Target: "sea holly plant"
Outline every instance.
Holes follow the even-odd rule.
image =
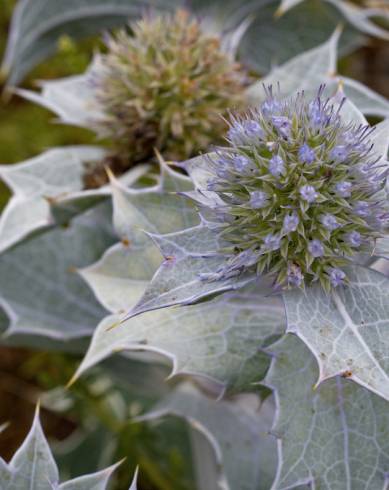
[[[364,439],[373,423],[383,428],[373,431],[374,447],[381,446],[377,436],[385,430],[389,383],[385,326],[388,314],[388,280],[385,275],[385,267],[378,259],[387,257],[387,205],[386,194],[388,135],[387,120],[371,128],[360,112],[340,93],[328,98],[322,86],[312,99],[301,93],[291,97],[268,88],[264,103],[245,114],[232,117],[226,143],[211,153],[183,163],[193,182],[194,190],[180,192],[184,206],[196,202],[201,223],[186,229],[165,234],[145,230],[160,249],[164,260],[140,299],[127,313],[109,317],[99,326],[77,375],[113,352],[138,349],[160,352],[173,360],[174,374],[188,373],[222,382],[224,393],[255,390],[259,381],[275,391],[278,410],[272,432],[278,441],[278,468],[272,489],[294,488],[303,483],[332,489],[337,481],[340,488],[352,488],[362,482],[363,488],[373,480],[376,488],[385,488],[388,463],[385,447],[371,456],[380,462],[361,469],[358,464],[359,438]],[[269,374],[264,378],[251,350],[253,335],[268,332],[264,344],[254,343],[265,355],[264,374],[273,358]],[[244,307],[241,317],[227,310],[230,299]],[[302,404],[301,413],[295,423],[295,403]],[[358,420],[357,407],[361,407],[365,422]],[[332,472],[316,462],[327,460]],[[216,327],[218,314],[222,320],[223,329]],[[241,360],[238,366],[230,363],[238,355]],[[194,321],[194,313],[201,315],[201,324]],[[286,337],[273,346],[273,342],[284,333]],[[268,316],[272,310],[278,326]],[[322,430],[329,424],[334,427],[334,431]],[[286,381],[278,372],[287,371]],[[281,300],[285,307],[285,317],[280,305]],[[252,308],[260,315],[255,319]],[[319,445],[325,453],[316,452]],[[300,452],[300,444],[308,448]]]
[[[199,389],[183,385],[172,389],[149,414],[136,420],[153,420],[173,414],[188,421],[193,432],[193,448],[198,489],[281,490],[308,484],[313,488],[386,488],[389,468],[386,438],[389,389],[386,324],[389,316],[386,260],[389,254],[387,184],[388,120],[371,127],[364,116],[388,116],[388,100],[357,82],[337,75],[338,28],[326,42],[275,67],[262,79],[246,66],[238,48],[251,25],[239,22],[228,36],[210,32],[216,18],[199,19],[181,11],[158,17],[153,13],[129,28],[106,36],[106,52],[98,54],[85,74],[43,83],[41,93],[19,89],[19,94],[52,110],[63,123],[87,127],[106,139],[100,145],[54,149],[22,164],[0,167],[0,175],[14,193],[0,220],[0,326],[5,342],[82,351],[91,336],[90,346],[72,381],[109,356],[120,353],[130,370],[133,364],[125,356],[143,356],[149,362],[171,362],[173,380],[194,379]],[[368,441],[368,461],[361,458],[362,441]],[[269,431],[268,419],[273,417],[272,392],[276,407],[273,428]]]
[[[25,488],[48,490],[58,489],[59,490],[104,490],[108,488],[108,484],[110,479],[118,465],[118,463],[106,469],[92,474],[84,475],[66,482],[60,483],[58,469],[49,446],[42,429],[39,416],[39,409],[37,408],[32,426],[28,435],[9,463],[0,458],[0,484],[2,489],[7,490],[13,490]],[[136,474],[129,490],[136,490]]]

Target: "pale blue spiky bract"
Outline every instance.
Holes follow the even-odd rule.
[[[342,119],[343,99],[340,103],[323,97],[324,87],[320,87],[316,97],[309,101],[302,92],[286,100],[274,94],[271,88],[265,89],[266,99],[262,105],[243,116],[232,117],[228,134],[228,146],[218,148],[208,162],[212,176],[208,181],[207,190],[216,193],[218,197],[207,211],[207,219],[230,246],[225,250],[229,257],[227,263],[219,272],[219,278],[237,275],[248,269],[255,269],[259,274],[268,273],[274,275],[276,284],[284,286],[302,286],[318,280],[326,290],[344,284],[347,280],[344,268],[356,253],[372,251],[375,240],[388,225],[388,212],[382,193],[387,174],[379,165],[379,158],[369,140],[372,129],[367,125],[346,124]]]

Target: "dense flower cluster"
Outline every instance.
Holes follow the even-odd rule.
[[[107,53],[99,57],[91,78],[99,106],[105,116],[104,122],[99,122],[98,129],[103,136],[109,137],[113,142],[116,154],[122,158],[125,166],[154,157],[154,148],[159,150],[166,159],[182,160],[207,149],[210,143],[221,142],[228,128],[221,116],[226,115],[229,108],[238,108],[242,106],[248,78],[244,71],[221,48],[221,38],[204,33],[199,23],[183,10],[179,10],[175,15],[149,16],[131,25],[131,34],[125,29],[107,38]]]
[[[206,190],[216,194],[205,218],[230,245],[226,250],[230,258],[214,279],[236,275],[248,269],[255,269],[259,274],[268,273],[274,275],[276,284],[289,287],[309,284],[318,280],[327,291],[347,281],[344,265],[358,253],[372,250],[376,239],[388,223],[388,213],[382,194],[387,174],[381,167],[369,139],[371,127],[342,123],[341,111],[344,99],[340,104],[324,98],[322,86],[316,98],[308,102],[302,92],[289,100],[274,96],[271,88],[266,89],[266,99],[261,106],[242,117],[233,117],[228,135],[228,147],[219,148],[210,158],[209,165],[212,175]]]

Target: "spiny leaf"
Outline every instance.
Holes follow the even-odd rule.
[[[218,253],[219,245],[217,235],[202,225],[179,232],[165,235],[151,235],[165,259],[148,286],[139,302],[130,310],[125,319],[153,310],[175,305],[185,305],[192,304],[207,296],[224,292],[233,289],[238,289],[251,282],[255,281],[256,277],[254,273],[247,273],[236,276],[211,280],[204,278],[204,274],[216,275],[225,262],[225,257]],[[270,292],[269,287],[265,291]]]
[[[276,86],[280,82],[283,95],[290,95],[302,90],[310,96],[316,95],[319,85],[325,84],[327,95],[333,95],[338,90],[339,82],[343,85],[344,93],[364,114],[380,116],[389,116],[389,104],[386,99],[360,83],[345,77],[337,76],[337,48],[340,32],[338,28],[326,42],[314,48],[300,54],[280,66],[273,69],[265,78],[248,88],[248,96],[252,105],[258,104],[263,98],[262,84]],[[303,78],[300,73],[304,73]]]
[[[211,301],[178,309],[169,309],[151,312],[118,325],[121,316],[114,315],[103,320],[97,328],[88,351],[76,375],[76,378],[92,366],[116,352],[126,350],[149,350],[161,353],[173,360],[173,374],[188,373],[212,378],[229,390],[234,391],[252,389],[251,383],[260,379],[266,370],[268,359],[262,349],[283,332],[285,319],[283,310],[277,298],[260,299],[261,291],[258,287],[251,286],[238,293],[227,293]],[[116,328],[110,329],[115,324]]]
[[[3,490],[34,489],[45,490],[53,490],[54,488],[60,490],[106,490],[108,481],[118,464],[112,466],[102,471],[92,474],[79,477],[65,483],[59,484],[59,476],[57,467],[42,429],[39,418],[39,410],[37,409],[33,423],[30,431],[23,443],[14,455],[9,464],[0,459],[0,485]],[[136,475],[135,478],[130,490],[136,490]]]
[[[102,304],[112,312],[121,313],[133,307],[140,298],[153,274],[161,262],[161,254],[143,230],[160,231],[167,231],[198,222],[198,218],[193,206],[175,194],[179,191],[190,189],[192,185],[188,178],[175,172],[161,162],[161,175],[156,186],[137,190],[127,189],[115,179],[112,180],[114,212],[114,222],[117,232],[123,240],[106,252],[100,261],[80,271],[81,275],[88,283]]]
[[[106,490],[110,479],[113,473],[119,465],[119,463],[110,467],[98,472],[91,474],[82,476],[61,484],[57,490]],[[136,479],[135,479],[129,490],[136,490]]]
[[[216,461],[219,466],[220,478],[217,488],[236,490],[268,490],[274,478],[276,462],[276,452],[275,441],[268,433],[273,414],[271,401],[264,402],[258,414],[236,403],[224,401],[216,402],[207,398],[190,385],[182,385],[178,389],[157,405],[152,412],[140,419],[147,420],[173,415],[186,419],[193,429],[202,433],[211,445],[216,457]]]
[[[161,172],[157,185],[151,188],[139,189],[128,189],[115,179],[111,180],[114,213],[113,218],[115,229],[120,238],[143,243],[149,241],[143,232],[160,233],[167,233],[197,224],[199,220],[193,205],[179,197],[176,193],[192,190],[192,183],[187,177],[172,170],[166,163],[160,160]]]
[[[37,408],[31,429],[23,443],[14,455],[8,466],[9,476],[9,480],[6,479],[0,480],[2,488],[9,490],[19,488],[31,488],[35,487],[44,490],[50,490],[58,484],[59,476],[57,467],[48,444],[45,438],[39,419],[39,411]]]
[[[94,299],[91,293],[76,272],[76,268],[85,266],[98,259],[106,248],[112,244],[115,240],[110,221],[111,207],[106,202],[74,219],[67,228],[58,228],[36,236],[6,252],[2,255],[0,263],[0,301],[9,317],[10,323],[7,336],[20,334],[43,335],[50,338],[61,340],[83,337],[89,335],[104,315],[105,311]]]
[[[157,186],[140,189],[127,189],[115,179],[111,181],[114,211],[114,223],[118,234],[122,241],[107,251],[100,261],[79,272],[88,283],[104,306],[112,312],[123,313],[133,307],[140,298],[162,259],[160,252],[149,237],[145,234],[146,230],[152,232],[163,232],[172,231],[198,222],[198,216],[192,204],[177,196],[177,192],[193,188],[188,178],[170,169],[165,163],[161,161],[161,173]]]
[[[312,49],[297,55],[296,57],[271,71],[269,75],[249,88],[247,93],[253,104],[263,97],[263,84],[266,86],[270,85],[277,86],[278,83],[282,83],[282,92],[286,94],[292,94],[302,90],[312,90],[316,92],[323,79],[333,76],[336,72],[337,50],[337,45],[341,30],[337,29],[328,41]],[[304,72],[304,76],[300,75]]]
[[[114,313],[123,314],[135,305],[142,295],[154,273],[160,264],[161,260],[161,255],[154,245],[150,242],[140,243],[124,241],[113,246],[107,250],[99,261],[79,271],[82,277],[89,285],[102,305],[108,310]]]
[[[326,381],[317,388],[313,389],[318,373],[317,364],[307,348],[295,336],[287,335],[270,349],[274,352],[274,358],[267,377],[267,383],[275,390],[277,407],[276,421],[272,431],[278,439],[279,466],[272,490],[285,490],[307,485],[311,488],[333,490],[350,489],[355,490],[370,489],[385,490],[387,482],[387,474],[389,467],[389,451],[387,442],[389,434],[389,414],[386,401],[360,386],[340,377]]]
[[[383,19],[388,18],[388,14],[384,7],[366,8],[354,4],[348,1],[326,0],[342,13],[345,18],[357,29],[370,35],[383,39],[389,40],[389,31],[381,27],[370,19],[373,18]],[[278,15],[282,15],[303,1],[304,0],[282,0],[277,12]]]
[[[371,18],[389,18],[389,14],[385,8],[363,8],[348,1],[326,0],[340,10],[340,11],[348,21],[361,31],[373,36],[375,36],[389,41],[389,30],[382,28],[371,20]]]
[[[1,252],[23,239],[34,231],[47,227],[54,224],[54,218],[51,211],[51,202],[59,201],[64,198],[68,199],[71,194],[80,191],[83,186],[82,179],[84,162],[100,160],[104,153],[99,147],[69,147],[52,149],[39,156],[15,165],[0,165],[0,176],[7,184],[13,192],[13,196],[1,216],[0,221],[0,248]]]
[[[320,373],[317,383],[337,375],[342,375],[369,389],[389,401],[389,360],[386,354],[389,346],[389,332],[386,325],[389,320],[389,280],[383,275],[375,271],[359,267],[352,267],[348,272],[351,286],[338,288],[330,294],[326,294],[317,286],[308,288],[304,291],[292,290],[283,294],[286,308],[288,331],[295,333],[306,343],[318,361]]]
[[[186,304],[198,299],[203,295],[215,290],[222,291],[230,288],[220,281],[213,284],[201,280],[199,274],[218,267],[222,259],[213,257],[208,260],[204,266],[200,254],[204,247],[210,247],[214,253],[217,245],[209,232],[200,225],[183,232],[169,233],[169,231],[181,229],[199,222],[198,215],[191,203],[182,199],[177,193],[190,190],[192,185],[189,179],[173,171],[162,162],[160,183],[154,188],[137,190],[125,189],[113,180],[114,223],[118,234],[127,243],[139,244],[144,247],[152,246],[144,231],[150,232],[149,234],[159,247],[165,259],[155,277],[153,282],[142,301],[151,299],[152,303],[131,312],[137,314],[146,311],[175,304]],[[149,256],[149,250],[145,248],[144,253],[145,257]],[[248,281],[244,279],[238,284],[243,284]],[[203,248],[196,249],[196,243]],[[139,257],[143,252],[139,250]],[[212,246],[209,240],[213,241]]]
[[[84,74],[60,79],[40,82],[41,93],[29,90],[23,89],[14,90],[17,94],[32,102],[36,103],[54,112],[59,118],[61,122],[89,129],[91,129],[91,124],[99,121],[103,116],[97,106],[91,81],[91,74],[94,69],[94,61]]]
[[[104,157],[105,153],[101,148],[89,146],[77,146],[51,149],[38,156],[15,165],[0,165],[0,178],[4,180],[14,194],[0,217],[0,253],[36,232],[57,224],[65,223],[76,215],[99,203],[112,193],[108,185],[97,189],[84,190],[83,177],[85,173],[85,164],[100,163]],[[148,166],[144,165],[132,169],[120,177],[121,185],[130,186],[148,170]]]
[[[277,1],[262,2],[262,7],[248,29],[246,34],[242,40],[239,51],[239,56],[252,68],[262,74],[267,74],[275,67],[287,62],[302,52],[309,50],[326,41],[339,23],[343,21],[344,27],[341,38],[340,49],[340,56],[348,54],[363,44],[364,38],[356,29],[339,16],[339,12],[331,5],[323,1],[306,1],[280,16],[281,11]],[[301,3],[295,0],[289,1],[289,3]]]
[[[61,0],[36,0],[33,5],[27,0],[22,0],[17,4],[11,25],[11,31],[1,71],[9,76],[8,84],[16,84],[21,81],[27,72],[37,64],[55,51],[57,39],[64,33],[77,37],[85,36],[97,33],[101,30],[124,24],[128,18],[140,15],[145,7],[152,6],[165,9],[174,6],[175,2],[166,1],[157,1],[99,0],[90,0],[81,2],[77,0],[69,0],[65,2]]]
[[[372,116],[385,117],[389,117],[389,103],[387,99],[361,83],[348,77],[340,76],[340,79],[344,86],[345,95],[351,99],[355,105],[363,114]]]

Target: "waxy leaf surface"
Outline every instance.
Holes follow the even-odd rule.
[[[254,273],[246,273],[233,277],[219,278],[215,280],[204,278],[204,274],[217,275],[227,259],[218,252],[219,246],[217,235],[201,224],[196,227],[179,232],[165,235],[152,235],[164,258],[163,262],[152,279],[138,303],[127,313],[126,319],[149,311],[175,305],[185,305],[192,304],[207,296],[218,294],[229,290],[238,289],[257,279]],[[265,290],[269,293],[270,289],[263,280]]]
[[[254,390],[252,383],[259,380],[265,374],[268,364],[268,355],[263,351],[265,347],[283,333],[285,326],[284,311],[278,298],[266,298],[261,300],[259,287],[251,286],[235,293],[227,293],[213,300],[196,305],[179,308],[153,311],[120,323],[121,315],[113,315],[104,319],[96,329],[90,347],[77,373],[76,377],[105,358],[117,352],[136,350],[148,350],[161,353],[173,361],[173,374],[186,373],[212,378],[229,391]]]
[[[35,231],[41,229],[46,228],[56,223],[50,206],[57,201],[68,200],[72,194],[81,192],[83,185],[84,164],[89,161],[94,162],[103,158],[104,153],[102,149],[95,147],[79,147],[58,148],[50,150],[37,157],[15,165],[0,165],[0,178],[4,180],[14,194],[0,217],[0,252],[14,245]],[[96,199],[102,193],[95,190]],[[85,199],[91,196],[86,194]]]
[[[320,373],[317,383],[340,374],[347,377],[389,401],[389,279],[379,272],[360,267],[353,267],[348,270],[350,286],[336,288],[328,295],[318,286],[309,287],[304,291],[292,290],[283,294],[286,310],[288,331],[296,334],[304,341],[316,358],[319,365]]]
[[[52,339],[65,340],[88,336],[106,312],[97,302],[77,272],[77,267],[83,267],[97,260],[101,255],[115,240],[111,224],[111,208],[106,202],[77,217],[66,227],[59,227],[36,236],[16,246],[2,254],[0,262],[0,300],[11,322],[6,335],[28,334],[41,335]]]
[[[318,373],[317,363],[303,343],[293,335],[287,335],[270,349],[274,352],[274,358],[267,377],[267,383],[275,390],[277,409],[275,424],[272,431],[278,439],[279,468],[272,490],[284,490],[298,488],[307,488],[329,490],[383,490],[387,488],[387,476],[389,468],[389,412],[385,400],[349,380],[339,377],[326,381],[317,388],[313,389]]]
[[[201,432],[207,439],[213,448],[219,468],[220,476],[218,488],[232,490],[268,490],[274,478],[276,466],[276,450],[274,438],[268,434],[273,414],[273,408],[270,401],[265,401],[258,413],[234,402],[210,400],[190,385],[183,385],[156,406],[151,413],[142,418],[148,420],[170,415],[174,415],[186,419],[193,428]]]
[[[248,95],[252,105],[256,104],[264,99],[263,85],[276,87],[279,83],[282,93],[286,95],[293,95],[297,92],[304,90],[307,96],[314,96],[317,92],[319,85],[326,84],[326,94],[331,96],[337,92],[340,84],[343,88],[345,94],[364,114],[388,117],[389,113],[389,103],[386,99],[360,83],[343,76],[337,76],[337,49],[340,32],[338,28],[327,42],[300,54],[283,64],[275,68],[262,80],[253,84],[248,90]]]
[[[23,490],[27,489],[34,490],[106,490],[110,478],[117,466],[117,464],[99,472],[79,477],[67,482],[60,484],[58,469],[42,429],[39,418],[39,412],[37,409],[32,426],[28,435],[9,463],[7,465],[0,457],[0,486],[2,490]],[[135,480],[130,490],[136,490],[136,483]]]

